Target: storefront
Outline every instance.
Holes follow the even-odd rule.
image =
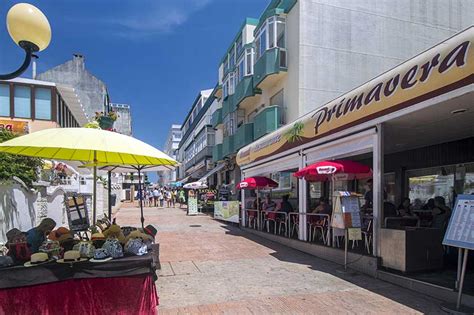
[[[474,171],[474,102],[474,27],[471,27],[375,78],[291,123],[243,148],[238,152],[237,161],[242,171],[242,178],[279,173],[292,172],[319,161],[341,159],[357,161],[371,167],[373,174],[371,188],[366,180],[337,180],[334,189],[354,191],[362,195],[371,189],[373,198],[372,207],[370,211],[372,232],[368,253],[380,259],[379,268],[402,273],[440,269],[449,265],[449,249],[441,247],[441,239],[432,240],[444,234],[444,225],[436,230],[427,207],[429,200],[441,196],[448,207],[452,207],[456,195],[473,193]],[[298,239],[304,241],[308,239],[307,213],[312,212],[314,200],[329,194],[326,183],[312,183],[300,178],[296,184],[296,209],[301,215],[298,224]],[[410,208],[417,219],[407,223],[403,218],[392,218],[398,216],[397,207],[404,198],[410,198]],[[420,258],[413,259],[420,252],[433,256],[420,263]],[[437,244],[429,248],[425,239]],[[246,199],[244,195],[241,203],[247,207]],[[420,246],[405,246],[406,242]],[[243,211],[242,222],[247,222]]]

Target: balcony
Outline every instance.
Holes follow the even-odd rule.
[[[222,156],[225,157],[226,157],[234,153],[235,152],[234,145],[234,135],[232,135],[230,136],[224,137],[224,139],[222,145]]]
[[[217,144],[213,147],[212,158],[213,162],[217,162],[223,159],[222,148],[223,148],[223,144]]]
[[[230,95],[225,99],[224,99],[222,107],[222,116],[224,119],[226,115],[230,113],[234,111],[235,111],[236,108],[234,100],[234,94],[231,95]]]
[[[273,74],[277,74],[281,72],[286,72],[287,69],[286,50],[281,48],[273,48],[266,51],[255,64],[254,67],[254,77],[253,84],[254,88],[259,86],[267,77]]]
[[[217,126],[221,125],[223,121],[223,119],[222,112],[223,112],[222,108],[218,108],[212,115],[211,122],[211,124],[213,128],[217,128]]]
[[[257,94],[261,94],[261,91],[259,89],[255,89],[253,85],[253,76],[247,76],[242,79],[237,85],[235,89],[234,98],[234,102],[236,105],[236,107],[244,100],[249,97],[255,96]]]
[[[254,139],[254,124],[252,123],[248,123],[242,125],[238,128],[234,137],[234,149],[237,151],[241,148],[251,143]]]
[[[255,140],[277,129],[281,126],[282,118],[282,109],[277,105],[274,105],[267,107],[254,118],[253,131]]]

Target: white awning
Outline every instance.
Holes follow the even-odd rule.
[[[208,179],[207,178],[213,175],[217,172],[224,168],[225,167],[225,163],[221,163],[223,164],[220,164],[213,169],[204,176],[199,179],[200,182],[204,182]]]

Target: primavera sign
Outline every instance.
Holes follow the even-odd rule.
[[[375,78],[359,87],[320,107],[293,122],[241,149],[237,155],[237,164],[241,166],[299,146],[324,136],[402,109],[467,85],[474,84],[474,26],[452,37],[432,48]]]

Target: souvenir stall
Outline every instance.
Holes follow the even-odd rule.
[[[95,184],[92,216],[83,197],[79,195],[65,195],[65,205],[68,213],[69,227],[56,227],[56,222],[49,218],[43,218],[37,226],[27,231],[12,229],[7,232],[7,256],[0,256],[0,313],[11,314],[41,313],[45,314],[68,313],[100,314],[119,310],[125,313],[155,314],[158,300],[155,284],[156,276],[155,269],[157,256],[154,243],[157,230],[151,225],[143,227],[143,211],[142,215],[142,228],[124,227],[111,223],[107,218],[97,219]],[[13,139],[0,144],[0,151],[10,153],[51,159],[80,161],[93,166],[95,178],[99,165],[132,165],[140,171],[147,166],[155,165],[174,166],[177,162],[160,151],[134,138],[104,130],[81,128],[60,128],[44,130]]]

